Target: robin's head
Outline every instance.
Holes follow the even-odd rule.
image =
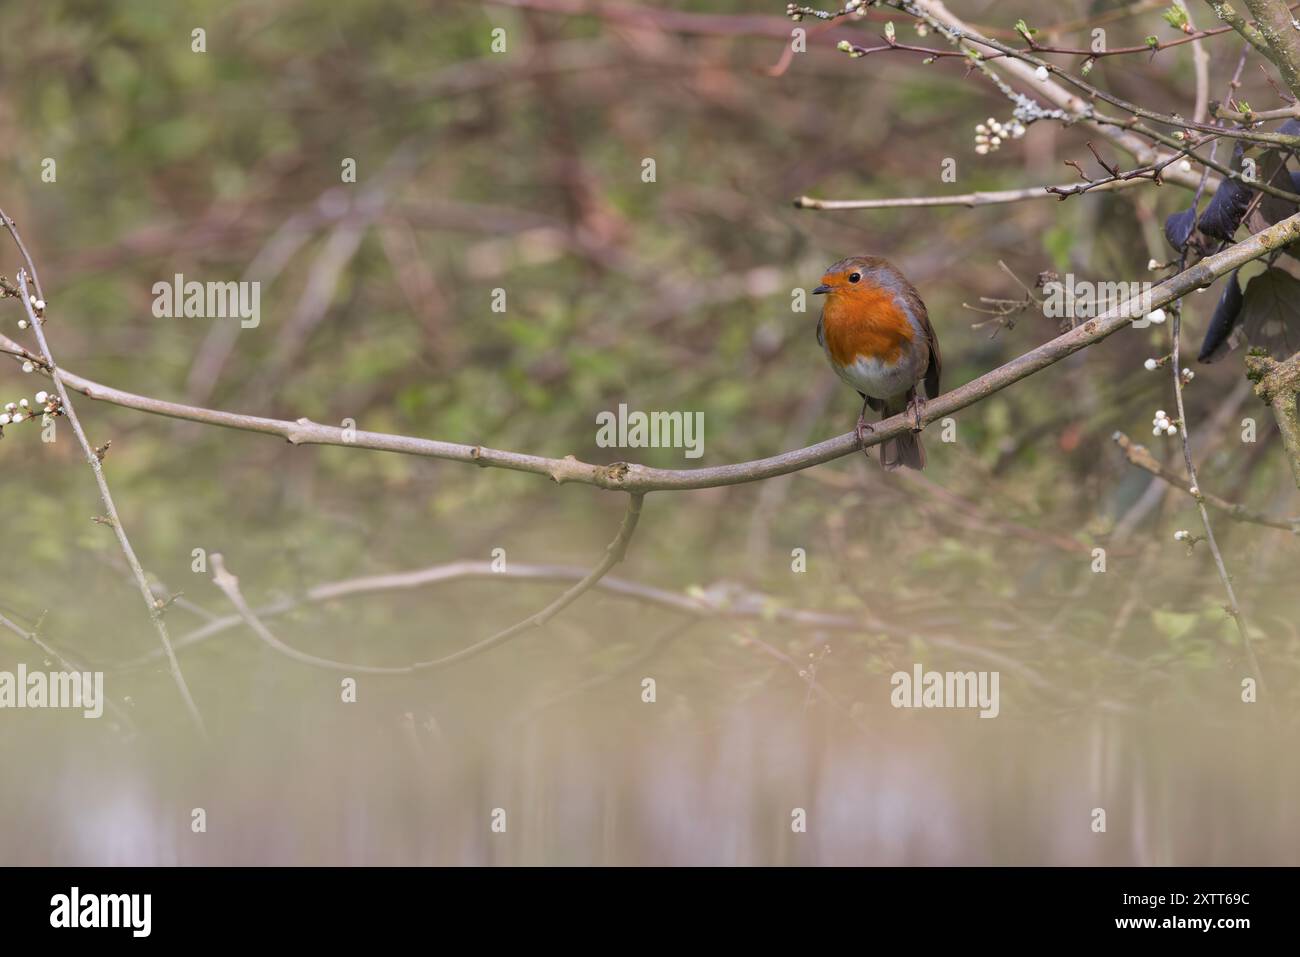
[[[902,278],[895,268],[883,259],[867,256],[858,256],[844,259],[832,265],[821,278],[821,284],[812,290],[813,294],[825,294],[834,299],[850,301],[858,297],[873,298],[879,295],[882,288],[893,291],[897,289]]]

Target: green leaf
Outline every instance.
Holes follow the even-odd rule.
[[[1051,258],[1056,271],[1062,273],[1067,272],[1070,264],[1070,256],[1075,240],[1074,234],[1070,227],[1062,222],[1043,232],[1042,237],[1043,248]]]
[[[1172,641],[1176,641],[1185,636],[1193,629],[1200,618],[1198,613],[1185,613],[1162,610],[1154,610],[1152,614],[1155,627]]]

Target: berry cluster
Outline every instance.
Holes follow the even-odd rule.
[[[1143,362],[1144,368],[1148,371],[1154,371],[1166,365],[1172,356],[1167,356],[1160,358],[1148,358]],[[1195,372],[1188,367],[1184,367],[1180,373],[1180,378],[1183,385],[1189,384],[1195,377]]]
[[[1018,139],[1024,136],[1026,128],[1020,120],[1013,119],[1004,124],[990,116],[984,123],[977,124],[975,128],[975,152],[981,156],[997,150],[1005,139]]]
[[[45,301],[34,296],[29,296],[34,311],[38,316],[42,315],[46,307]],[[29,321],[25,318],[18,319],[18,327],[23,330],[29,327]]]
[[[12,424],[18,424],[34,418],[39,414],[43,425],[48,424],[51,418],[63,413],[60,397],[43,391],[35,393],[33,402],[25,398],[16,401],[6,403],[0,413],[0,437],[3,437],[3,427]]]

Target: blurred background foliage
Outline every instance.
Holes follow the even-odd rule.
[[[689,468],[760,458],[849,430],[859,400],[833,376],[813,338],[819,301],[795,313],[791,296],[843,255],[873,253],[895,261],[921,290],[943,344],[945,389],[972,379],[1057,334],[1057,323],[1031,312],[1000,332],[963,304],[1020,295],[998,261],[1028,283],[1049,269],[1105,281],[1155,280],[1147,261],[1172,259],[1159,228],[1189,195],[1174,185],[988,207],[826,212],[793,209],[791,198],[916,196],[1071,182],[1070,158],[1095,171],[1083,132],[1041,122],[990,156],[974,153],[974,125],[1009,108],[990,85],[950,61],[926,66],[904,53],[850,60],[819,35],[779,70],[791,27],[779,2],[684,0],[638,6],[522,3],[46,2],[0,9],[0,157],[4,207],[18,222],[48,290],[51,347],[75,373],[143,394],[253,414],[336,423],[552,456]],[[766,618],[699,623],[655,664],[670,714],[701,721],[755,697],[781,712],[806,713],[807,683],[754,641],[801,661],[833,643],[816,676],[851,712],[888,722],[888,672],[911,665],[1005,668],[1003,721],[1027,727],[1161,702],[1205,711],[1230,724],[1257,720],[1237,703],[1245,667],[1207,550],[1174,542],[1174,530],[1198,527],[1190,500],[1126,464],[1110,437],[1122,429],[1181,472],[1177,440],[1148,436],[1153,411],[1173,408],[1169,375],[1144,371],[1142,359],[1168,353],[1168,325],[1124,332],[958,414],[954,444],[928,431],[925,475],[888,475],[859,455],[772,483],[648,497],[642,527],[617,575],[676,592],[727,585],[768,595]],[[327,581],[506,553],[510,561],[594,564],[619,523],[624,497],[503,471],[341,448],[295,448],[271,438],[150,417],[82,399],[77,405],[95,443],[113,440],[106,466],[127,530],[151,575],[215,615],[230,611],[207,576],[191,572],[192,550],[222,551],[255,606]],[[106,668],[152,650],[156,641],[133,590],[65,422],[54,445],[32,429],[7,429],[0,453],[9,500],[0,532],[6,564],[0,607],[65,649]],[[432,712],[453,739],[620,667],[673,626],[674,616],[594,592],[549,626],[448,673],[368,685],[378,715]],[[308,606],[274,622],[282,639],[319,655],[395,665],[451,651],[540,607],[558,586],[485,581]],[[1300,513],[1270,414],[1249,392],[1238,353],[1199,372],[1186,395],[1203,488],[1276,515]],[[238,628],[182,654],[186,675],[219,737],[297,727],[297,705],[329,710],[338,677],[275,657]],[[1216,518],[1222,546],[1278,701],[1295,705],[1295,536]],[[197,280],[261,279],[261,323],[152,317],[152,285],[178,273]],[[705,454],[597,448],[595,416],[618,407],[704,412]],[[1186,45],[1158,56],[1100,60],[1090,79],[1124,97],[1168,112],[1191,110],[1191,49]],[[186,733],[171,678],[158,666],[110,676],[109,692],[128,695],[145,734]],[[954,3],[958,13],[1007,38],[1017,17],[1090,18],[1124,4]],[[1111,46],[1172,34],[1154,4],[1106,23]],[[871,625],[833,634],[772,619],[776,607],[870,616]],[[1187,298],[1184,355],[1194,355],[1218,289]],[[1240,46],[1229,35],[1210,42],[1212,91],[1225,90]],[[616,728],[639,717],[614,706],[617,682],[578,697]],[[1253,64],[1240,94],[1258,109],[1278,104]],[[41,387],[7,363],[0,371],[5,402]],[[177,636],[203,623],[202,614],[177,606],[167,618]],[[0,633],[0,661],[31,657],[21,640]],[[1245,416],[1259,421],[1258,443],[1238,440]],[[16,338],[17,305],[6,302],[0,320]],[[791,549],[807,550],[807,573],[791,573]],[[1091,571],[1093,547],[1107,548],[1106,574]],[[356,160],[357,183],[339,182],[344,158]],[[7,244],[0,272],[13,277],[19,259]],[[41,182],[43,158],[57,160],[57,182]],[[191,52],[193,28],[206,29],[206,53]],[[495,27],[506,29],[507,52],[490,50]],[[880,21],[837,27],[872,37]],[[507,293],[505,314],[490,310],[494,288]],[[956,160],[956,183],[940,180],[944,159]],[[645,157],[656,160],[656,182],[641,181]]]

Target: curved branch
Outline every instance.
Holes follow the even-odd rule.
[[[606,489],[637,493],[697,489],[748,483],[820,465],[911,431],[912,415],[902,414],[880,421],[860,444],[852,431],[814,445],[755,461],[695,469],[662,469],[621,462],[604,465],[584,463],[571,456],[559,459],[387,433],[346,430],[301,419],[294,422],[189,406],[125,392],[60,369],[60,378],[71,388],[90,398],[140,411],[224,427],[279,436],[296,445],[314,444],[348,446],[409,454],[545,475],[557,482],[578,482]],[[951,415],[1109,336],[1130,324],[1144,307],[1155,309],[1213,282],[1217,277],[1300,238],[1300,214],[1296,214],[1196,264],[1152,288],[1149,303],[1129,300],[968,383],[928,401],[921,416],[923,425]],[[23,351],[19,344],[0,334],[0,349]]]
[[[237,619],[218,619],[199,630],[207,637],[241,619],[265,643],[281,654],[302,663],[335,671],[387,675],[396,675],[438,670],[474,657],[531,629],[540,627],[600,581],[612,567],[623,559],[640,517],[643,495],[634,493],[630,497],[627,510],[617,534],[607,547],[604,558],[572,586],[544,608],[529,617],[470,646],[438,658],[403,666],[373,666],[338,661],[302,652],[280,641],[261,621],[244,599],[238,587],[238,578],[228,571],[220,554],[213,554],[214,582],[226,595],[239,613]],[[309,600],[325,600],[345,593],[336,588],[320,590],[320,596]],[[362,586],[359,590],[379,590]],[[194,643],[197,639],[191,638],[184,643]],[[349,583],[357,590],[358,582]],[[392,585],[386,587],[411,587]]]
[[[1124,453],[1128,462],[1175,487],[1191,495],[1191,483],[1164,467],[1146,447],[1134,442],[1125,433],[1116,431],[1111,438]],[[1300,533],[1300,517],[1289,519],[1274,518],[1237,503],[1233,503],[1202,490],[1200,494],[1206,505],[1223,512],[1236,521],[1260,525],[1294,533]]]
[[[918,639],[953,652],[983,658],[1022,676],[1031,686],[1070,697],[1076,693],[1059,688],[1031,667],[997,651],[979,647],[942,635],[918,633],[915,627],[886,622],[864,609],[852,614],[780,607],[769,595],[733,586],[715,585],[694,595],[623,579],[606,577],[593,582],[593,587],[636,602],[686,614],[692,621],[725,620],[773,622],[822,631],[854,633],[875,632],[908,641]],[[460,580],[583,581],[592,574],[577,566],[511,563],[506,571],[494,571],[487,561],[456,561],[416,570],[342,580],[313,587],[300,598],[285,598],[251,613],[257,618],[285,614],[305,604],[321,603],[353,595],[408,589]],[[215,619],[176,641],[177,648],[192,646],[248,621],[242,613]],[[682,622],[651,643],[654,654],[691,625]],[[158,659],[158,652],[152,652],[118,666],[119,672],[145,666]],[[358,667],[317,658],[307,663],[355,671]],[[1108,701],[1101,704],[1109,710],[1124,710],[1124,705]],[[653,655],[649,652],[627,663],[632,667]],[[290,649],[300,661],[316,657]],[[770,653],[774,650],[755,639],[749,639]],[[406,674],[410,669],[399,668],[395,671]]]
[[[210,558],[214,571],[213,581],[236,609],[239,617],[260,639],[274,650],[291,659],[305,664],[337,671],[388,675],[412,673],[413,668],[409,666],[389,667],[340,662],[299,651],[279,640],[261,621],[245,600],[239,588],[238,578],[225,568],[223,554],[213,553]]]
[[[591,571],[580,566],[510,562],[506,571],[493,571],[491,562],[462,560],[410,571],[347,579],[315,586],[298,598],[286,597],[254,611],[260,619],[283,615],[303,605],[324,603],[356,595],[415,588],[454,581],[503,579],[530,582],[581,582]],[[709,590],[697,596],[604,575],[591,586],[611,594],[697,616],[755,619],[771,616],[778,621],[803,627],[856,631],[868,628],[893,634],[912,635],[910,630],[865,617],[805,610],[771,608],[766,596],[748,593],[738,596]],[[180,650],[199,644],[240,624],[244,619],[238,614],[215,618],[176,640],[174,647]],[[120,672],[149,665],[163,655],[156,649],[115,667]]]

